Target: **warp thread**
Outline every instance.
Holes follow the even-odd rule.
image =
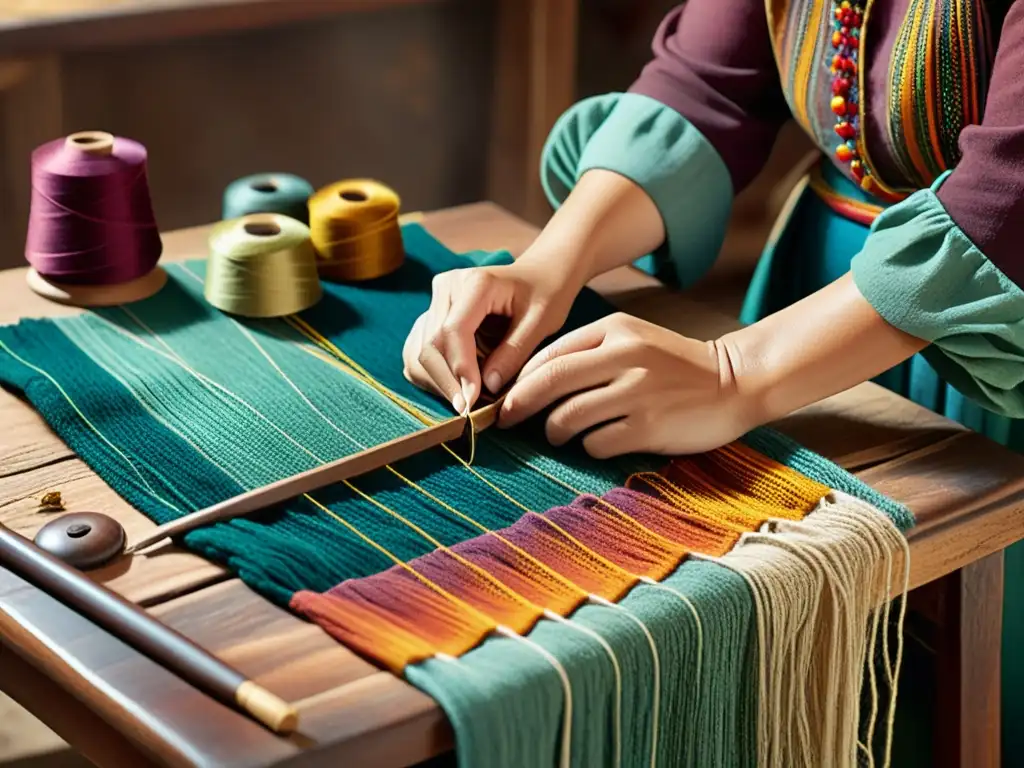
[[[237,179],[227,186],[223,194],[222,209],[222,220],[229,220],[256,213],[278,213],[308,224],[309,218],[307,203],[314,190],[309,182],[295,175],[282,173],[261,173]]]
[[[129,282],[150,273],[155,267],[162,253],[162,244],[151,201],[147,173],[147,151],[139,142],[91,130],[43,144],[33,152],[31,164],[32,194],[25,254],[28,262],[40,275],[51,281],[71,285],[112,285]]]
[[[858,766],[860,758],[874,766],[872,742],[879,715],[883,718],[882,766],[890,763],[898,675],[902,648],[902,613],[909,571],[909,552],[906,541],[890,519],[870,505],[834,490],[802,521],[773,521],[759,532],[744,534],[736,547],[722,558],[708,558],[744,576],[754,596],[758,629],[759,702],[757,722],[758,765],[772,767]],[[887,640],[891,605],[889,599],[895,590],[901,595],[896,655],[892,660]],[[884,711],[879,712],[879,688],[872,661],[880,638],[889,699]],[[861,695],[866,676],[872,702],[862,722]]]
[[[319,267],[321,275],[329,279],[343,281],[358,281],[371,280],[392,273],[403,264],[405,256],[399,221],[400,199],[394,191],[376,180],[355,179],[335,183],[318,190],[309,200],[310,230],[313,244],[320,258]]]
[[[323,296],[308,228],[298,220],[279,214],[252,214],[215,225],[209,239],[209,259],[205,279],[204,295],[211,305],[230,314],[258,318],[280,317],[297,313],[314,305]]]

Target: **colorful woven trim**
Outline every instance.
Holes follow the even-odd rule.
[[[839,191],[826,180],[820,163],[814,165],[809,173],[808,185],[827,206],[841,216],[869,227],[873,222],[886,208],[885,206],[854,198]],[[826,159],[821,162],[830,162]]]
[[[928,187],[944,172],[954,167],[960,156],[958,138],[964,126],[980,123],[993,53],[987,12],[983,0],[911,0],[890,59],[887,131],[902,175],[912,189]]]

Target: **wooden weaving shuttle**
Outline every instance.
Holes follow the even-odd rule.
[[[493,402],[473,412],[467,417],[454,417],[435,426],[398,438],[226,500],[207,508],[192,513],[160,526],[126,547],[124,554],[137,553],[166,539],[181,535],[201,526],[246,515],[323,488],[330,485],[362,475],[460,438],[469,430],[475,435],[496,423],[504,397],[500,397]]]

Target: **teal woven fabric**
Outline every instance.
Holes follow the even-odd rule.
[[[158,523],[419,428],[419,423],[371,388],[315,354],[316,346],[283,321],[237,321],[210,308],[202,299],[203,261],[167,266],[171,279],[162,293],[144,302],[56,320],[30,320],[0,329],[0,384],[22,393],[69,446],[128,502]],[[540,622],[527,643],[494,638],[458,660],[432,660],[407,671],[408,679],[439,701],[455,726],[459,761],[466,766],[549,766],[558,751],[566,689],[551,659],[557,659],[569,678],[573,702],[573,765],[614,765],[611,713],[618,708],[622,716],[621,765],[650,765],[653,746],[660,765],[752,766],[757,650],[752,597],[741,577],[711,563],[687,562],[665,582],[673,591],[640,585],[615,608],[586,606],[567,624]],[[186,535],[185,546],[227,567],[260,593],[286,607],[296,590],[325,591],[344,580],[382,571],[393,563],[361,537],[368,537],[404,561],[434,550],[432,540],[448,545],[479,535],[479,530],[431,502],[385,470],[356,480],[358,490],[403,516],[400,521],[342,485],[313,495],[360,533],[352,532],[309,502],[295,501],[247,518],[216,524]],[[393,391],[439,417],[450,414],[448,406],[412,386],[401,375],[400,350],[409,326],[428,305],[432,275],[481,260],[508,261],[508,253],[455,255],[414,224],[403,229],[408,262],[394,275],[360,286],[327,285],[324,300],[301,317]],[[573,500],[563,485],[523,469],[522,458],[586,492],[600,494],[621,483],[631,471],[658,468],[664,459],[641,455],[602,463],[589,459],[577,445],[553,453],[536,422],[511,432],[485,433],[478,442],[474,469],[531,509],[542,511]],[[522,513],[439,449],[401,463],[396,468],[431,494],[490,528],[509,526]],[[861,497],[887,512],[902,530],[912,523],[910,514],[835,465],[770,430],[758,430],[744,439],[757,450],[833,488]],[[611,309],[600,297],[586,291],[575,304],[566,330],[600,317]],[[696,655],[697,620],[680,595],[689,599],[701,621],[703,659]],[[610,681],[617,664],[623,693],[616,701]],[[652,742],[656,711],[661,718],[656,743]],[[653,709],[655,685],[661,705]]]

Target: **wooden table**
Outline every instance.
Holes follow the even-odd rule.
[[[397,678],[361,660],[315,627],[271,605],[218,567],[180,549],[98,571],[93,575],[300,708],[303,732],[288,739],[279,738],[205,696],[13,574],[0,570],[0,687],[100,766],[176,765],[287,766],[352,765],[394,766],[414,764],[451,747],[451,731],[435,702]],[[785,432],[851,470],[880,491],[909,505],[920,522],[911,535],[912,581],[922,605],[943,628],[939,642],[942,742],[938,752],[950,765],[999,766],[999,663],[1003,548],[1024,536],[1024,460],[975,434],[868,383],[792,416],[779,425]],[[23,403],[0,390],[0,520],[28,535],[49,518],[36,512],[38,496],[59,488],[72,507],[114,514],[134,536],[153,525],[105,486]],[[621,308],[696,337],[711,337],[735,326],[734,320],[669,291],[634,270],[622,269],[593,284]],[[422,223],[453,250],[508,248],[520,253],[536,230],[490,203],[426,214]],[[0,324],[25,316],[55,315],[76,311],[47,303],[27,291],[22,270],[0,271]],[[204,257],[206,227],[167,234],[166,259]]]

